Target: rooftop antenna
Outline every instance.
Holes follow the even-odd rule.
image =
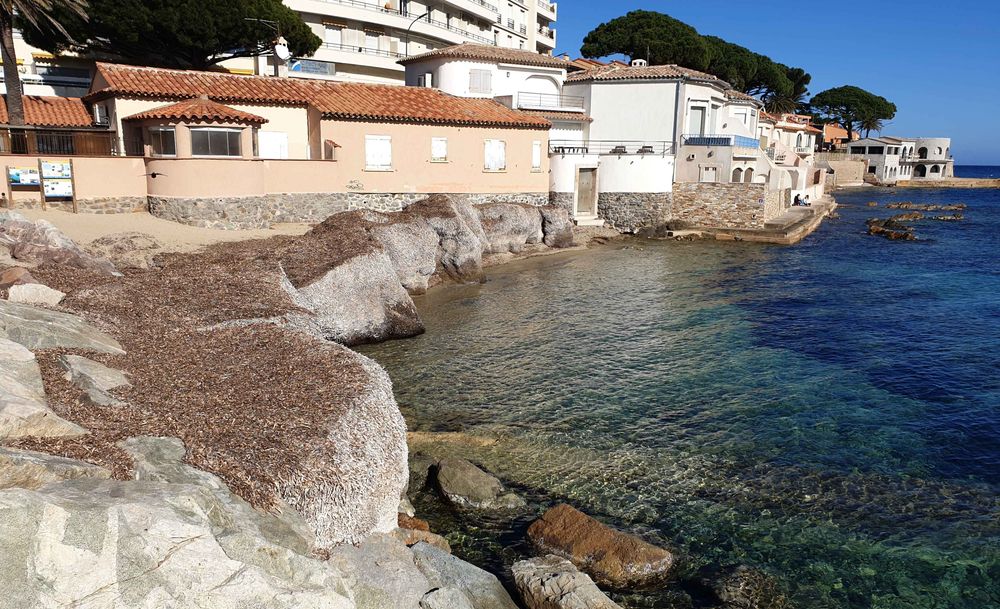
[[[281,64],[285,64],[291,59],[292,55],[287,42],[280,33],[280,23],[273,20],[246,17],[244,20],[268,26],[275,34],[272,45],[272,53],[276,59],[274,69],[274,76],[280,76],[279,68]]]

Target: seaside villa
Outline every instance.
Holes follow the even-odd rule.
[[[954,162],[950,148],[951,143],[949,138],[900,138],[884,136],[876,138],[864,138],[851,143],[848,148],[850,154],[862,157],[868,162],[868,176],[874,182],[884,184],[894,184],[900,181],[919,180],[936,180],[954,177]]]

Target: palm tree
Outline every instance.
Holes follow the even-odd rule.
[[[884,127],[884,123],[881,119],[871,117],[860,120],[860,130],[865,131],[865,137],[869,137],[870,133],[874,131],[880,134]]]
[[[62,25],[52,16],[54,9],[65,8],[86,19],[87,0],[0,0],[0,56],[3,62],[3,73],[7,96],[8,124],[15,126],[24,126],[23,97],[23,89],[18,69],[13,34],[15,15],[20,18],[37,27],[41,24],[54,28],[62,34],[68,35]]]

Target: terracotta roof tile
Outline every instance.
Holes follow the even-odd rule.
[[[573,73],[567,77],[566,82],[604,81],[644,79],[689,79],[720,83],[725,82],[710,74],[678,66],[673,64],[654,66],[628,66],[612,64],[606,66],[598,67]]]
[[[508,108],[492,100],[454,97],[430,88],[310,81],[286,78],[235,75],[223,73],[160,69],[98,63],[97,71],[108,83],[107,87],[91,92],[85,99],[104,99],[110,97],[136,97],[150,99],[181,99],[207,96],[215,102],[312,106],[321,111],[324,117],[345,120],[388,121],[540,129],[548,129],[551,125],[545,119]]]
[[[218,122],[258,125],[268,122],[265,118],[246,112],[241,111],[211,100],[206,97],[199,97],[160,107],[127,117],[123,120],[145,120],[149,119]]]
[[[402,59],[397,63],[404,65],[434,58],[445,58],[474,59],[508,64],[563,68],[568,68],[570,63],[566,60],[525,50],[500,47],[466,42]]]
[[[753,102],[758,104],[762,103],[758,99],[754,97],[742,92],[735,89],[729,89],[725,91],[725,96],[729,99],[739,101]]]
[[[24,111],[26,124],[39,127],[89,127],[93,125],[93,120],[86,106],[80,98],[51,97],[47,96],[23,96]],[[0,123],[7,124],[9,120],[6,104],[5,94],[0,102]]]
[[[522,110],[521,112],[529,115],[541,117],[550,121],[590,122],[594,122],[592,118],[581,112],[550,111],[546,110]]]

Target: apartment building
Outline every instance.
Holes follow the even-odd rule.
[[[324,43],[311,57],[294,58],[276,69],[274,57],[241,58],[225,62],[222,67],[232,73],[270,75],[276,72],[293,77],[379,84],[404,84],[404,68],[397,63],[400,59],[465,42],[525,50],[551,56],[555,48],[557,5],[546,0],[284,0],[285,4],[296,11]],[[15,45],[26,93],[43,96],[81,96],[87,92],[94,62],[66,56],[57,57],[28,45],[16,34]]]

